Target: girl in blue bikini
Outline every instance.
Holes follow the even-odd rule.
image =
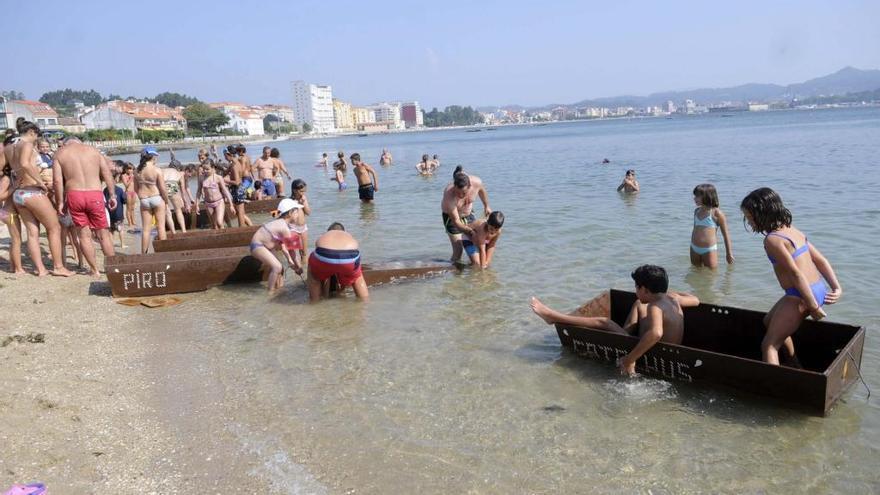
[[[809,315],[818,320],[826,316],[821,306],[836,303],[842,294],[842,289],[831,265],[816,247],[810,243],[802,232],[792,226],[792,214],[784,205],[779,195],[770,188],[761,188],[753,191],[742,200],[741,207],[745,220],[754,231],[765,235],[764,248],[778,281],[785,292],[764,318],[766,333],[761,345],[764,362],[779,365],[778,349],[784,345],[792,363],[797,363],[791,337],[797,330],[804,319]],[[826,286],[826,281],[830,287],[830,292]]]
[[[734,258],[725,215],[719,208],[719,202],[716,188],[711,184],[700,184],[693,189],[694,201],[697,206],[694,212],[692,237],[690,247],[690,261],[695,266],[704,266],[714,269],[718,266],[717,245],[717,231],[720,227],[724,240],[727,264],[733,264]]]

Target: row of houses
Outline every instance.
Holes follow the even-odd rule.
[[[61,117],[50,105],[38,101],[22,100],[6,100],[0,97],[0,124],[5,128],[13,128],[17,118],[22,117],[35,123],[45,130],[58,130],[70,133],[80,133],[93,129],[105,129],[128,130],[133,133],[143,130],[184,131],[187,127],[187,121],[183,113],[183,107],[173,108],[163,104],[145,102],[114,100],[92,107],[78,107],[78,118]],[[292,107],[281,105],[262,105],[252,106],[229,102],[208,104],[213,108],[221,110],[230,120],[223,128],[247,135],[262,135],[277,129],[264,129],[264,119],[270,115],[274,116],[273,122],[288,123],[294,120]]]

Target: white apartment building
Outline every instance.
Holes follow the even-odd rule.
[[[331,86],[310,84],[303,81],[292,81],[294,123],[300,126],[308,122],[316,133],[332,133],[336,131],[334,120],[332,90]]]
[[[375,113],[375,122],[383,122],[389,124],[389,128],[396,129],[400,129],[404,128],[404,123],[401,118],[401,105],[398,103],[393,103],[383,102],[369,106],[369,108]]]

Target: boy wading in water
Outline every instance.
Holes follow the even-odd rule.
[[[531,309],[548,324],[560,323],[574,326],[592,328],[631,336],[637,330],[640,339],[637,345],[626,355],[619,360],[619,369],[622,374],[631,376],[635,374],[635,363],[658,342],[681,345],[684,329],[683,308],[699,306],[699,299],[691,294],[680,292],[668,292],[668,278],[665,270],[661,267],[653,265],[642,265],[634,270],[631,275],[635,283],[637,298],[623,327],[606,317],[587,317],[564,314],[548,307],[534,297],[530,301]]]
[[[361,156],[357,153],[353,153],[350,158],[354,167],[354,173],[358,182],[358,192],[360,200],[365,203],[371,202],[374,198],[374,193],[378,191],[378,179],[375,170],[369,165],[361,161]]]

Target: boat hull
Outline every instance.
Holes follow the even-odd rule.
[[[209,230],[193,230],[183,233],[169,234],[167,239],[163,240],[153,239],[153,247],[156,253],[165,252],[210,249],[232,247],[248,246],[254,234],[261,226],[236,227],[221,230],[217,229]]]
[[[636,370],[640,373],[668,380],[719,385],[754,394],[775,398],[818,415],[826,415],[838,399],[858,377],[866,329],[861,327],[828,322],[805,321],[793,337],[797,354],[805,369],[768,365],[761,360],[760,343],[764,334],[762,322],[765,313],[737,308],[702,304],[698,308],[685,308],[685,335],[682,345],[658,343],[636,362]],[[613,364],[637,345],[638,338],[599,330],[556,324],[557,333],[563,346],[584,357]],[[590,301],[573,313],[585,316],[606,316],[619,323],[623,323],[635,299],[635,293],[613,290]]]

